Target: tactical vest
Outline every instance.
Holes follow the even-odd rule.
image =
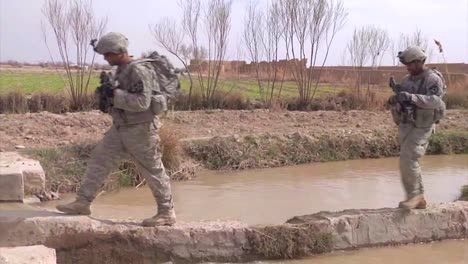
[[[418,107],[414,105],[408,106],[404,106],[398,103],[391,107],[391,111],[393,119],[396,124],[405,123],[412,123],[415,127],[420,128],[424,128],[431,127],[434,123],[438,123],[445,115],[446,106],[443,100],[440,108],[434,109],[423,109]],[[411,93],[416,94],[427,95],[426,87],[424,87],[426,78],[428,74],[433,73],[437,75],[442,81],[443,87],[441,87],[443,91],[441,98],[444,95],[447,88],[445,84],[445,80],[440,72],[434,69],[427,69],[424,73],[421,81],[416,91],[411,91]]]

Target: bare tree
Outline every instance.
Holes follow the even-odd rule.
[[[169,18],[163,18],[160,22],[150,27],[150,29],[155,39],[159,45],[170,53],[174,55],[183,65],[188,75],[190,83],[189,90],[188,108],[191,109],[191,101],[193,84],[193,80],[191,72],[188,66],[192,57],[194,53],[194,49],[192,45],[188,45],[184,44],[184,34],[177,25],[175,21]]]
[[[227,42],[227,35],[229,32],[230,10],[230,1],[228,6],[223,5],[225,1],[212,1],[206,8],[205,13],[206,17],[204,21],[206,26],[210,26],[208,32],[210,32],[209,43],[209,50],[199,44],[199,38],[198,34],[200,25],[200,19],[201,5],[200,0],[179,0],[178,3],[182,11],[181,29],[175,20],[167,18],[150,27],[152,33],[159,45],[175,56],[184,66],[187,72],[190,81],[188,105],[188,108],[191,109],[193,91],[194,85],[194,74],[196,74],[198,85],[200,89],[204,100],[210,100],[213,95],[217,85],[220,71],[216,70],[222,66],[218,59],[220,57],[224,58],[226,52]],[[203,75],[204,69],[207,64],[209,72],[208,76]],[[226,13],[223,8],[228,8]],[[227,28],[222,26],[226,23]]]
[[[292,73],[297,85],[301,102],[305,105],[309,104],[313,100],[320,81],[321,74],[328,57],[330,49],[336,35],[343,27],[347,18],[347,13],[343,6],[342,2],[331,0],[278,0],[277,2],[280,7],[281,18],[284,32],[285,44],[287,51],[286,58],[293,58],[292,69]],[[306,61],[309,61],[309,66],[307,67]],[[318,61],[321,57],[321,63]]]
[[[362,81],[362,69],[369,59],[370,55],[369,51],[368,46],[371,41],[370,33],[365,27],[360,29],[355,29],[352,38],[349,42],[346,48],[348,52],[350,59],[350,63],[357,71],[357,77],[355,85],[357,92],[358,96],[360,96],[360,89]]]
[[[226,55],[227,43],[227,39],[230,29],[231,5],[232,1],[220,0],[211,0],[203,9],[205,17],[200,24],[200,16],[202,8],[200,0],[179,0],[179,4],[182,10],[182,24],[184,31],[191,41],[190,47],[192,51],[190,65],[197,73],[197,78],[203,99],[209,104],[217,88],[220,74],[223,66],[222,63]],[[208,49],[199,44],[199,38],[198,34],[200,26],[204,26],[205,31],[208,41]],[[207,74],[204,73],[207,67]]]
[[[262,12],[258,9],[257,4],[251,3],[247,8],[248,9],[246,15],[244,19],[244,26],[243,37],[244,43],[247,49],[249,59],[255,68],[255,72],[260,95],[263,100],[265,100],[264,95],[265,95],[263,83],[260,74],[260,63],[262,59],[263,55],[262,42],[264,31],[263,16]]]
[[[48,42],[46,25],[48,25],[52,30],[61,60],[64,66],[66,78],[61,78],[67,81],[70,88],[70,92],[72,100],[72,109],[77,110],[81,110],[86,108],[85,101],[94,64],[95,54],[91,49],[91,61],[89,63],[90,41],[101,36],[107,23],[107,19],[97,19],[92,9],[92,0],[66,0],[62,1],[56,0],[47,0],[44,4],[42,10],[46,22],[42,22],[43,37],[50,54],[52,61],[54,61],[52,53]],[[76,69],[72,69],[72,60],[76,61]]]
[[[342,3],[343,2],[338,2],[330,1],[324,7],[325,11],[323,11],[326,18],[322,24],[323,26],[323,32],[319,35],[318,33],[314,45],[316,46],[315,57],[311,69],[312,71],[316,67],[316,63],[318,55],[318,50],[321,44],[322,39],[325,34],[324,44],[326,48],[324,57],[320,66],[318,76],[315,83],[314,91],[312,95],[311,99],[313,99],[315,95],[320,81],[320,77],[322,73],[325,64],[328,58],[329,53],[333,42],[336,35],[344,26],[346,22],[348,14]],[[322,12],[317,12],[316,16],[320,16]],[[316,27],[320,27],[319,23]]]
[[[183,15],[182,18],[182,25],[185,33],[189,36],[191,43],[193,55],[195,59],[202,57],[198,53],[199,48],[198,47],[198,31],[200,12],[201,5],[199,0],[179,0],[179,6],[181,7]]]
[[[388,33],[385,29],[374,27],[370,27],[371,42],[369,44],[370,60],[371,66],[371,70],[368,71],[367,89],[366,100],[366,104],[370,98],[370,94],[371,78],[373,72],[377,67],[381,65],[381,62],[384,56],[390,45],[390,39]]]
[[[275,90],[279,87],[280,92],[284,82],[285,67],[278,62],[280,50],[280,46],[283,35],[283,25],[280,19],[280,7],[277,2],[273,2],[263,13],[256,4],[252,3],[247,7],[247,13],[244,22],[244,29],[243,40],[248,52],[248,56],[255,69],[256,77],[260,95],[261,98],[266,105],[271,105],[274,98]],[[282,78],[279,74],[283,72]],[[281,93],[278,92],[278,99]]]
[[[179,53],[183,44],[184,37],[182,33],[178,28],[175,21],[169,18],[162,18],[160,22],[150,27],[152,33],[156,40],[159,45],[168,51],[179,59],[183,62],[182,58],[179,58]]]
[[[374,68],[381,65],[382,60],[385,54],[389,48],[391,42],[387,31],[383,29],[375,27],[371,29],[371,43],[369,43],[370,58],[371,62],[371,67]]]
[[[180,46],[180,55],[184,61],[189,62],[192,58],[192,54],[193,56],[194,51],[193,47],[190,45],[183,44],[181,45]],[[191,81],[191,85],[192,87],[192,83]],[[188,72],[188,69],[187,70]]]
[[[264,36],[263,45],[265,52],[267,63],[268,61],[266,72],[267,70],[267,84],[268,90],[266,96],[266,101],[268,105],[271,105],[278,80],[279,76],[280,67],[278,59],[279,57],[280,42],[282,38],[283,31],[282,24],[280,20],[280,14],[281,12],[279,4],[277,2],[273,2],[267,10],[266,23],[266,33]],[[280,91],[284,83],[284,77],[280,82]]]
[[[349,42],[347,46],[347,50],[350,57],[351,64],[358,69],[358,78],[356,85],[358,96],[360,95],[360,88],[362,81],[362,70],[364,66],[368,65],[374,68],[380,65],[382,59],[390,44],[390,40],[387,31],[376,27],[372,25],[368,25],[354,30],[353,37]],[[369,70],[368,79],[368,95],[370,91],[370,77],[372,72]]]
[[[399,47],[400,51],[401,51],[411,46],[417,46],[423,49],[426,53],[427,57],[426,62],[430,62],[432,58],[432,53],[433,53],[432,49],[429,45],[429,39],[426,37],[424,35],[420,29],[416,29],[413,33],[409,34],[401,34],[399,40]]]
[[[200,82],[202,95],[206,101],[211,102],[217,88],[220,74],[223,67],[223,61],[225,59],[230,29],[231,18],[232,0],[212,0],[205,6],[204,13],[205,13],[204,24],[205,31],[208,43],[208,68],[206,86],[204,80],[204,79],[200,73]]]
[[[421,30],[420,29],[416,29],[416,31],[411,34],[401,34],[400,39],[400,47],[402,50],[410,46],[418,46],[425,50],[428,48],[428,39],[426,39],[423,35]]]
[[[200,64],[202,60],[206,57],[206,53],[199,47],[198,42],[198,31],[200,12],[201,5],[199,0],[179,0],[179,5],[182,10],[182,27],[185,33],[190,38],[191,45],[183,46],[181,51],[186,59],[186,61],[190,61],[190,65],[198,71],[198,79],[200,83],[202,78]],[[191,73],[189,75],[190,80],[189,99],[189,109],[191,109],[192,98],[193,88],[193,81]],[[187,67],[186,67],[188,71],[192,71]]]
[[[362,68],[367,62],[369,60],[370,54],[368,47],[370,40],[370,36],[369,31],[364,28],[359,29],[355,29],[352,38],[347,45],[346,49],[347,49],[350,60],[351,65],[355,67]]]

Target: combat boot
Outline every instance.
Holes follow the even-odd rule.
[[[422,194],[420,194],[399,203],[399,208],[410,209],[425,209],[427,203]]]
[[[158,214],[150,218],[144,219],[142,223],[142,225],[146,227],[163,226],[170,226],[174,225],[176,221],[176,217],[175,213],[173,209],[169,209],[171,210],[167,210],[160,212],[158,212]]]
[[[67,204],[59,205],[56,206],[56,209],[67,214],[74,215],[89,215],[91,214],[90,207],[91,203],[90,202],[86,200],[81,198],[77,198],[75,201]]]

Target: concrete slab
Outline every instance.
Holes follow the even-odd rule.
[[[56,264],[57,262],[55,249],[50,248],[40,245],[35,246],[15,247],[0,247],[0,264],[52,264]]]
[[[20,154],[16,152],[0,152],[0,176],[2,170],[8,168],[16,169],[20,171],[23,175],[24,189],[24,193],[32,195],[37,194],[41,194],[45,192],[45,173],[39,161],[35,160],[25,157]]]
[[[22,171],[16,167],[0,167],[0,201],[13,201],[22,202],[24,198],[24,184]]]
[[[142,227],[140,222],[103,220],[85,216],[70,216],[51,211],[36,211],[25,205],[18,206],[8,209],[0,204],[0,246],[21,246],[41,244],[56,249],[58,262],[95,263],[159,263],[170,260],[180,263],[219,262],[240,262],[269,259],[294,258],[327,252],[333,250],[346,250],[370,247],[435,241],[449,239],[461,239],[468,238],[468,202],[461,202],[430,204],[426,210],[407,210],[391,208],[375,209],[355,209],[338,212],[322,212],[293,218],[281,225],[251,226],[238,222],[220,221],[211,221],[191,223],[179,223],[172,227]]]
[[[24,160],[19,167],[23,170],[24,186],[24,192],[27,194],[42,194],[45,190],[45,172],[39,162],[35,160]]]

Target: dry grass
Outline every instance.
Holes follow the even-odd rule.
[[[216,92],[211,101],[207,101],[203,99],[200,93],[193,93],[191,100],[191,110],[219,109],[238,110],[247,110],[259,108],[268,108],[274,110],[279,110],[286,109],[292,111],[343,110],[384,110],[384,105],[390,94],[378,91],[375,87],[368,90],[365,88],[357,89],[351,88],[336,94],[315,98],[312,102],[305,104],[296,98],[284,98],[277,100],[268,106],[260,102],[253,101],[240,92],[234,91],[229,92],[221,91]],[[34,93],[29,97],[20,90],[16,90],[11,92],[0,94],[0,113],[21,113],[47,111],[55,113],[62,113],[79,110],[80,111],[93,109],[97,109],[96,100],[93,93],[85,96],[79,106],[73,106],[72,101],[68,93],[60,93],[38,92]],[[468,108],[468,84],[464,83],[458,83],[448,88],[448,92],[444,98],[447,105],[447,109]],[[188,99],[188,95],[182,93],[174,103],[174,110],[184,111],[189,110]]]
[[[234,137],[216,137],[212,139],[196,141],[186,147],[186,151],[191,157],[200,162],[210,169],[241,169],[262,168],[318,162],[371,158],[394,157],[399,155],[399,145],[397,136],[394,132],[376,131],[372,137],[359,134],[350,134],[335,136],[324,135],[316,138],[298,133],[282,136],[268,134],[253,136],[247,136],[241,139]],[[427,154],[468,154],[468,132],[461,130],[442,130],[431,136]]]
[[[65,95],[61,94],[55,94],[44,92],[38,92],[34,93],[28,102],[29,112],[37,112],[46,111],[54,113],[64,113],[69,111],[68,99]]]
[[[251,108],[251,104],[249,99],[241,93],[237,92],[232,92],[216,91],[211,101],[208,101],[203,98],[200,93],[196,93],[192,94],[191,103],[191,110],[216,109],[242,110]],[[179,96],[175,104],[175,110],[189,110],[189,102],[187,93]]]
[[[231,137],[217,137],[207,141],[206,140],[194,142],[186,147],[186,152],[196,160],[202,163],[209,169],[241,169],[262,168],[318,162],[344,160],[364,158],[373,158],[397,156],[399,152],[398,149],[398,141],[396,135],[391,134],[386,134],[382,132],[371,139],[357,135],[329,136],[328,135],[315,138],[298,133],[282,136],[268,134],[253,136],[247,136],[242,139]]]
[[[79,107],[72,107],[73,105],[71,97],[66,93],[38,92],[34,93],[29,97],[20,90],[16,90],[11,92],[0,94],[0,113],[18,113],[37,112],[46,111],[59,114],[76,110],[83,111],[97,109],[96,100],[94,94],[87,94],[83,96],[82,101]]]
[[[25,94],[20,90],[16,90],[5,94],[0,94],[0,113],[24,113],[28,112],[28,100]]]
[[[181,164],[182,149],[180,145],[180,139],[177,133],[173,130],[168,127],[163,126],[159,133],[161,145],[162,153],[162,160],[165,167],[168,171],[175,171],[179,169]]]
[[[26,149],[25,153],[35,159],[39,160],[46,171],[47,183],[47,189],[56,192],[76,192],[85,177],[87,162],[96,143],[84,143],[55,148]],[[179,140],[174,132],[167,128],[161,130],[160,134],[161,140],[161,146],[163,154],[162,160],[167,172],[173,179],[178,180],[186,179],[193,176],[193,168],[182,163],[182,154]],[[139,185],[144,180],[136,164],[130,160],[123,160],[118,169],[107,177],[103,190],[111,191],[122,187],[130,187]]]
[[[444,100],[446,103],[447,109],[464,109],[468,108],[468,83],[465,83],[459,82],[454,84],[450,87],[448,87],[447,92],[447,93],[444,98]]]
[[[461,191],[461,195],[459,199],[460,200],[464,201],[468,201],[468,185],[464,185],[463,187],[462,185]]]
[[[261,256],[268,259],[291,259],[310,255],[323,253],[331,251],[333,240],[332,235],[328,233],[322,233],[312,226],[308,225],[282,225],[284,226],[261,227],[255,228],[249,231],[247,235],[252,253],[252,255]]]
[[[293,111],[307,111],[330,110],[334,111],[349,110],[383,110],[385,102],[388,97],[382,94],[371,91],[363,95],[358,94],[353,92],[342,91],[335,96],[330,96],[323,98],[318,98],[314,99],[311,103],[306,104],[302,103],[296,99],[289,99],[284,100],[282,104],[285,105],[288,110]]]
[[[430,137],[429,144],[427,151],[428,154],[468,154],[468,131],[464,130],[440,130]]]
[[[29,149],[24,152],[35,159],[39,160],[46,173],[46,188],[51,191],[56,192],[76,192],[82,182],[86,169],[86,162],[94,145],[95,144],[84,144],[80,145],[71,145],[66,147],[54,148]]]
[[[366,91],[363,95],[355,92],[343,92],[339,93],[336,99],[338,99],[338,103],[342,106],[343,110],[384,110],[384,104],[388,98],[386,95],[374,92],[375,91]]]

